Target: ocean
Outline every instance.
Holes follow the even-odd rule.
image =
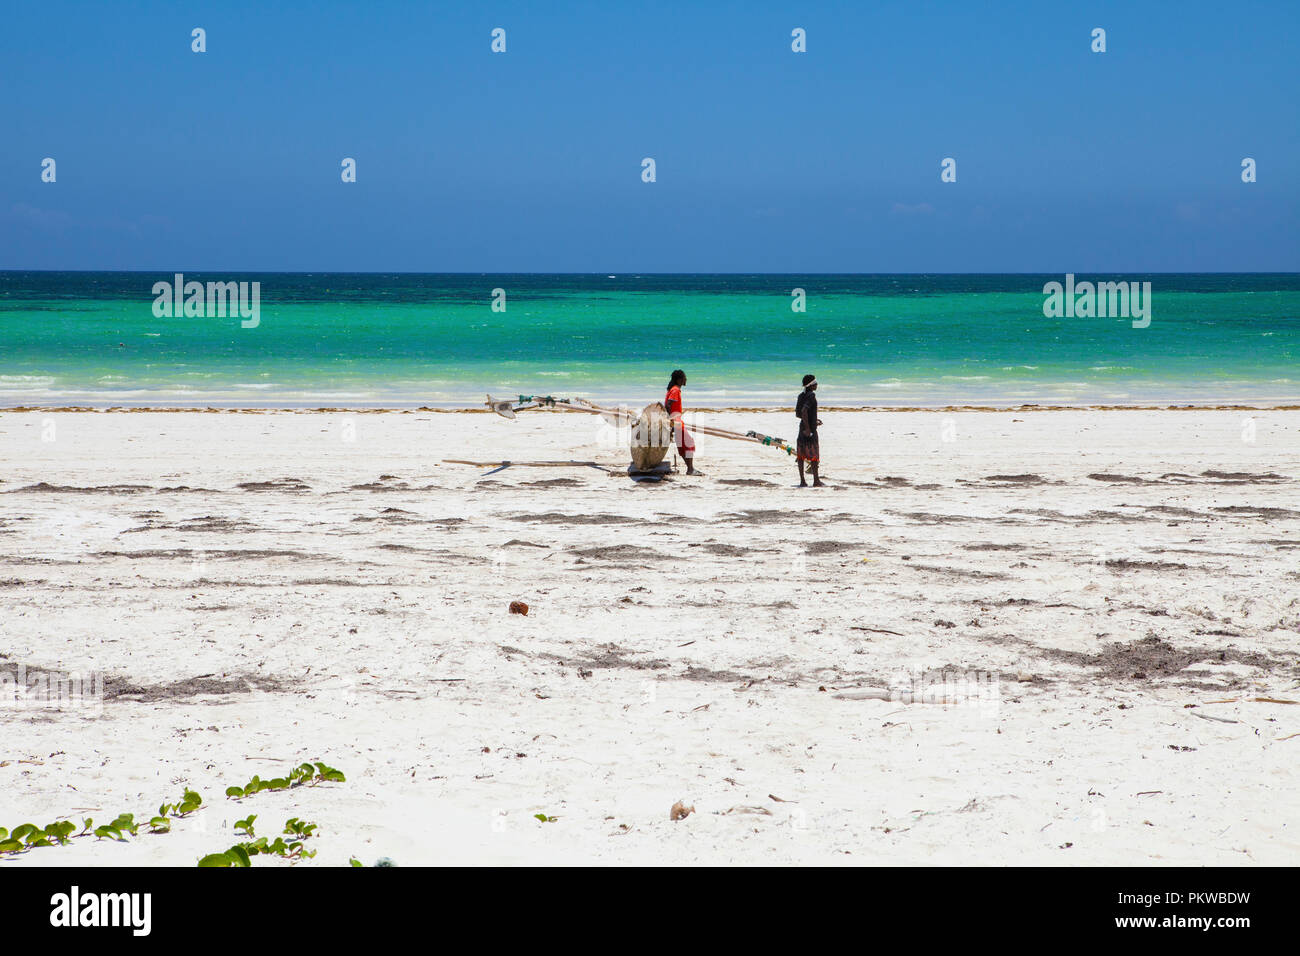
[[[1300,400],[1300,274],[1078,275],[1074,280],[1151,282],[1149,326],[1126,317],[1044,316],[1044,285],[1064,275],[751,275],[185,274],[186,282],[259,282],[257,327],[245,327],[238,316],[156,317],[154,283],[174,280],[170,272],[0,272],[0,406],[124,406],[449,407],[481,404],[486,396],[550,395],[638,405],[661,398],[672,369],[688,372],[687,407],[791,405],[806,372],[818,376],[822,406],[866,405],[1180,403],[1295,403]],[[805,312],[792,311],[795,288],[804,290]]]

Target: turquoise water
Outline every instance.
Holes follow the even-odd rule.
[[[790,404],[806,371],[819,376],[823,404],[931,404],[995,402],[1300,401],[1300,275],[1081,275],[1077,279],[1151,281],[1151,325],[1137,330],[1128,318],[1044,318],[1042,285],[1063,275],[698,276],[186,274],[187,281],[260,281],[260,324],[242,329],[239,318],[155,318],[152,284],[173,278],[167,273],[34,273],[0,272],[0,405],[468,405],[482,402],[484,393],[575,395],[636,405],[661,396],[672,368],[688,372],[687,400],[692,406]],[[791,289],[807,292],[807,312],[791,312]],[[494,288],[505,289],[505,312],[490,308]]]

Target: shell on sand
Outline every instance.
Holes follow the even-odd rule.
[[[673,444],[673,433],[672,422],[663,403],[656,402],[646,406],[631,430],[630,448],[633,468],[638,471],[650,471],[662,462]]]

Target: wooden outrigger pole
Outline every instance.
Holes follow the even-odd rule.
[[[491,410],[509,419],[514,419],[517,412],[536,409],[549,409],[590,413],[601,415],[616,425],[629,424],[634,430],[658,409],[666,416],[666,411],[661,403],[652,403],[639,415],[626,408],[610,408],[579,398],[568,399],[549,396],[520,395],[517,400],[508,399],[500,400],[488,395],[486,404]],[[752,431],[741,433],[710,426],[691,424],[691,430],[706,435],[760,444],[783,450],[789,455],[795,454],[795,448],[783,439]],[[637,447],[634,435],[634,456]]]

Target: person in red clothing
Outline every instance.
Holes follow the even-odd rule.
[[[679,454],[686,462],[688,475],[698,474],[693,465],[695,450],[694,439],[684,426],[681,388],[686,385],[687,377],[682,369],[672,371],[664,404],[673,423],[674,435]]]

